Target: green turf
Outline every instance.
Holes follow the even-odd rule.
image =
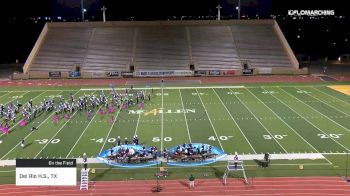
[[[349,152],[350,146],[350,97],[322,85],[308,85],[293,84],[274,86],[270,84],[256,85],[251,84],[244,88],[195,88],[154,89],[151,101],[146,102],[145,109],[148,113],[137,113],[138,108],[134,106],[125,111],[116,111],[112,114],[101,115],[97,114],[91,119],[87,119],[85,112],[77,112],[68,120],[62,120],[57,124],[53,124],[53,113],[43,113],[25,127],[14,126],[10,135],[1,134],[0,155],[1,160],[22,158],[78,158],[85,152],[90,157],[96,157],[101,151],[109,148],[114,145],[116,136],[131,138],[134,134],[138,135],[142,144],[164,148],[169,148],[183,143],[196,142],[211,144],[230,154],[237,152],[240,154],[275,153],[336,153],[332,155],[325,155],[331,163],[324,160],[321,165],[316,160],[305,166],[305,170],[298,171],[298,164],[308,164],[310,160],[284,161],[282,165],[273,165],[267,170],[254,167],[247,167],[247,174],[253,176],[326,175],[345,175],[346,165],[346,156],[338,153]],[[70,89],[66,87],[13,88],[1,88],[0,103],[7,104],[18,99],[22,104],[31,99],[37,104],[51,96],[56,97],[60,95],[67,99],[71,92],[77,96],[89,93],[99,94],[102,90],[82,90],[76,87]],[[121,178],[108,177],[115,172],[126,170],[107,169],[102,171],[95,179],[152,178],[152,168],[139,170],[148,175],[126,174],[121,174]],[[223,171],[225,163],[221,162],[218,167],[206,167],[211,176],[220,176]],[[189,170],[198,170],[198,168],[174,168],[174,172],[171,178],[182,177],[186,175]],[[11,172],[2,172],[0,182],[5,183],[10,181]],[[26,138],[26,146],[23,150],[19,145],[20,138]],[[34,125],[40,129],[32,133],[28,130]],[[113,117],[117,122],[107,122]],[[255,163],[247,161],[247,166]],[[103,91],[109,95],[110,91]],[[11,170],[11,166],[4,169]],[[294,164],[289,166],[286,162]]]

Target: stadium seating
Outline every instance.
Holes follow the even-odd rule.
[[[238,69],[241,67],[240,63],[234,43],[232,37],[231,29],[227,26],[204,26],[202,27],[190,27],[190,36],[192,56],[194,63],[198,65],[198,70],[211,70],[234,69]]]
[[[241,61],[248,61],[252,68],[290,68],[294,67],[286,49],[286,42],[281,41],[281,35],[277,31],[272,20],[254,22],[248,21],[206,21],[202,22],[194,21],[189,21],[174,23],[150,22],[128,23],[71,23],[67,25],[63,23],[54,23],[50,24],[47,32],[36,52],[31,52],[32,60],[27,61],[32,64],[26,66],[31,71],[72,71],[75,65],[79,65],[83,72],[128,71],[133,64],[135,71],[142,70],[190,70],[190,65],[194,64],[196,70],[217,70],[242,69]]]
[[[135,56],[134,62],[136,70],[188,70],[189,63],[188,46],[186,36],[186,28],[182,27],[148,27],[144,28],[137,28],[137,36]]]
[[[264,67],[291,67],[292,65],[285,51],[284,50],[280,41],[273,29],[272,25],[250,25],[240,24],[231,26],[232,31],[239,55],[241,60],[248,60],[253,68]]]
[[[31,66],[31,71],[71,71],[73,66],[77,64],[83,64],[84,60],[92,30],[91,28],[57,28],[49,31],[46,36],[45,40],[41,46],[39,51]]]
[[[102,71],[123,71],[130,65],[132,54],[133,44],[134,28],[94,28],[91,39],[88,48],[83,66],[83,71],[91,72]]]

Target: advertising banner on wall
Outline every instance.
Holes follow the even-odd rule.
[[[272,68],[258,68],[258,73],[261,74],[272,74]]]
[[[209,75],[220,75],[220,70],[210,70],[209,73]]]
[[[121,76],[127,78],[133,77],[134,75],[134,73],[132,72],[121,72]]]
[[[187,70],[172,70],[168,71],[138,71],[134,72],[134,76],[139,77],[150,77],[165,76],[193,76],[193,71]]]
[[[73,78],[77,78],[81,77],[81,73],[77,71],[69,71],[68,73],[68,77]]]
[[[117,71],[112,71],[110,72],[106,72],[106,76],[109,77],[116,77],[120,76],[119,72]]]
[[[92,72],[92,78],[105,78],[106,77],[105,72]]]
[[[53,72],[49,72],[49,77],[52,78],[61,78],[61,72],[59,71],[55,71]]]
[[[223,75],[228,76],[234,76],[235,74],[235,70],[224,70],[222,71]]]
[[[197,76],[205,76],[207,71],[203,70],[198,70],[194,72],[194,75]]]
[[[253,70],[255,69],[243,69],[242,71],[242,75],[252,75],[253,74]]]

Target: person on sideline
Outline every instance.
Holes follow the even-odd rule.
[[[195,180],[195,176],[194,178],[193,174],[191,174],[188,180],[189,180],[189,186],[190,190],[192,188],[194,188],[195,184],[194,186]]]

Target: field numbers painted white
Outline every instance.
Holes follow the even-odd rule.
[[[8,98],[15,99],[19,99],[24,97],[21,95],[19,96],[13,96]]]
[[[239,92],[235,92],[233,91],[231,92],[232,91],[226,93],[229,95],[240,95],[244,93]]]
[[[264,91],[261,93],[266,94],[275,94],[279,92],[274,91]]]
[[[229,138],[233,138],[233,136],[219,136],[218,138],[223,141],[225,141],[229,139]],[[208,139],[208,140],[215,141],[216,141],[216,137],[214,136],[210,136]]]
[[[155,142],[160,142],[161,141],[160,137],[153,137],[152,141]],[[172,138],[171,137],[165,137],[162,139],[166,142],[168,142],[172,141]]]
[[[283,139],[289,135],[263,135],[263,138],[269,140],[274,138],[279,140]]]
[[[163,93],[163,96],[169,96],[169,93]],[[157,96],[162,96],[162,93],[156,93]]]
[[[204,95],[206,93],[201,93],[193,92],[192,95],[197,96],[199,94],[200,95]]]
[[[297,93],[302,94],[310,94],[312,92],[301,90],[297,90]]]
[[[344,134],[316,134],[322,139],[326,139],[331,138],[338,139]]]
[[[45,97],[53,98],[51,99],[56,98],[61,98],[63,96],[61,95],[49,95]]]
[[[48,142],[52,144],[56,144],[60,142],[60,139],[54,139],[49,142],[49,140],[47,139],[40,139],[38,140],[34,140],[39,143],[37,144],[44,144],[48,143]]]

